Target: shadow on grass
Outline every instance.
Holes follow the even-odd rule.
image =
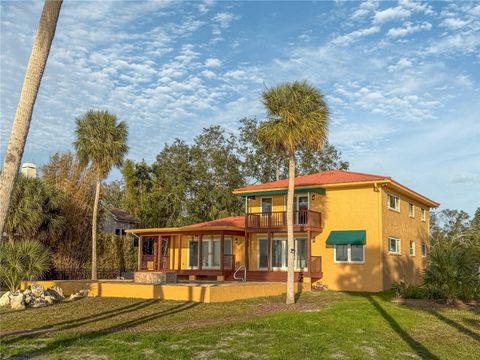
[[[382,316],[389,324],[392,329],[409,345],[411,349],[417,353],[417,355],[423,359],[440,359],[428,350],[425,346],[408,334],[388,312],[374,299],[372,295],[367,295],[367,298],[374,307]]]
[[[200,304],[198,303],[186,302],[154,314],[144,316],[119,324],[113,325],[99,330],[86,333],[76,333],[69,337],[55,340],[42,348],[24,352],[18,354],[15,356],[22,359],[25,358],[30,358],[52,352],[59,348],[64,349],[74,345],[76,343],[86,341],[95,340],[109,334],[135,327],[149,321],[155,320],[169,315],[188,310]]]
[[[445,323],[456,329],[460,332],[470,337],[475,340],[480,342],[480,335],[464,326],[461,324],[443,315],[436,311],[430,310],[426,310],[426,311]],[[470,319],[468,320],[473,320],[478,326],[479,322],[479,321],[474,319]]]
[[[147,301],[143,301],[123,307],[114,309],[108,311],[77,319],[46,325],[42,327],[32,329],[25,331],[16,331],[9,333],[3,334],[2,338],[13,336],[16,336],[8,340],[2,340],[2,344],[9,344],[17,342],[27,338],[31,339],[32,338],[47,333],[71,329],[94,322],[110,319],[120,315],[139,310],[149,306],[156,302],[155,300],[149,300]]]

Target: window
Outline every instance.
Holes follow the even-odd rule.
[[[261,212],[264,213],[271,213],[272,211],[272,198],[262,198],[261,201]]]
[[[267,269],[268,267],[268,243],[267,239],[259,239],[258,242],[258,268],[261,269]]]
[[[125,230],[121,228],[116,228],[115,231],[115,235],[118,236],[125,236],[126,234]]]
[[[400,201],[398,197],[388,194],[388,202],[387,204],[388,208],[396,211],[400,211]]]
[[[334,252],[335,250],[335,261],[338,262],[347,262],[348,260],[348,245],[335,245]]]
[[[192,237],[189,241],[188,252],[188,263],[190,268],[198,268],[199,253],[198,244],[198,239],[196,239]]]
[[[412,218],[414,218],[414,205],[410,203],[409,204],[409,216]]]
[[[427,246],[425,242],[422,242],[421,251],[422,249],[422,257],[426,257],[427,255]]]
[[[410,256],[415,256],[415,243],[414,241],[410,241],[409,244],[409,252]]]
[[[358,262],[359,263],[364,263],[364,245],[335,245],[334,250],[334,256],[335,262],[339,263],[343,262],[354,263]]]
[[[400,254],[400,239],[392,237],[389,237],[388,240],[388,245],[389,253],[392,254]]]
[[[144,238],[143,239],[143,245],[142,247],[143,255],[153,255],[154,251],[153,249],[154,247],[154,239],[151,237],[146,237]]]
[[[220,237],[210,236],[204,236],[202,239],[202,267],[206,269],[213,269],[220,268],[220,263],[221,241]]]
[[[273,270],[286,270],[288,265],[288,243],[287,239],[281,239],[272,239],[271,246],[271,266]],[[294,263],[295,271],[306,270],[307,268],[307,238],[295,238],[294,244],[295,248]],[[259,269],[268,269],[267,239],[259,239],[258,244],[258,264]]]
[[[421,208],[421,221],[426,221],[426,213],[425,209]]]

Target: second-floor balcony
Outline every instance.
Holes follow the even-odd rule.
[[[247,231],[256,231],[266,230],[287,231],[287,211],[273,211],[270,212],[246,213],[246,227]],[[321,213],[313,210],[302,209],[293,212],[294,231],[301,231],[312,230],[316,231],[321,230],[322,225],[321,220]]]

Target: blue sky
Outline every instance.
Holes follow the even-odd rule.
[[[74,135],[74,119],[89,109],[108,109],[127,122],[130,130],[128,157],[152,162],[164,144],[176,137],[189,141],[207,125],[219,124],[234,132],[243,116],[265,116],[258,96],[263,88],[286,80],[307,79],[324,92],[332,111],[329,140],[342,151],[352,170],[392,176],[398,181],[442,203],[442,207],[462,209],[472,213],[480,202],[480,2],[419,2],[409,1],[387,2],[220,2],[208,1],[186,2],[171,1],[155,2],[91,2],[67,1],[63,5],[57,30],[35,109],[24,157],[25,162],[45,163],[52,152],[70,150]],[[1,1],[0,111],[0,155],[2,163],[25,69],[42,6],[40,1]]]

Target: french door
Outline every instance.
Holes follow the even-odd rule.
[[[296,196],[294,199],[294,223],[297,225],[303,225],[307,224],[308,218],[307,219],[308,213],[308,207],[309,197],[307,196]]]
[[[285,238],[281,239],[272,239],[271,246],[271,258],[270,263],[272,270],[282,270],[284,271],[288,269],[288,240]],[[294,263],[295,271],[303,271],[307,270],[307,238],[295,238],[295,250]],[[258,244],[258,268],[263,270],[267,269],[268,262],[267,239],[259,239]]]

